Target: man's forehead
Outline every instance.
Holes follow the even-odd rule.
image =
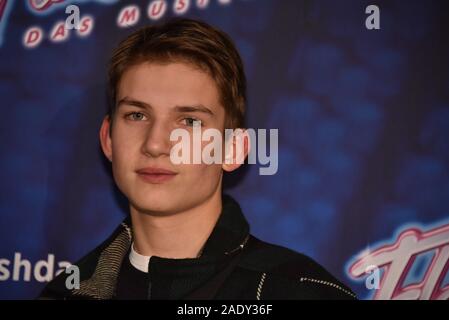
[[[202,71],[194,69],[186,65],[178,63],[166,64],[159,66],[147,63],[134,66],[125,71],[119,82],[118,89],[118,97],[117,102],[125,97],[131,97],[135,100],[156,104],[157,101],[162,104],[179,105],[203,105],[212,108],[217,105],[221,104],[219,91],[214,80],[206,73]]]
[[[214,78],[205,70],[196,66],[191,63],[183,62],[178,62],[173,62],[166,63],[150,62],[144,62],[127,67],[122,74],[121,79],[126,78],[127,82],[120,81],[121,84],[125,84],[129,81],[135,80],[133,81],[144,80],[154,82],[154,84],[162,84],[175,85],[184,81],[191,85],[196,85],[209,86],[218,90]]]

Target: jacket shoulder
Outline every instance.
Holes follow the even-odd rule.
[[[259,284],[259,288],[263,287],[265,290],[265,299],[269,298],[276,299],[352,299],[356,299],[356,295],[345,285],[335,277],[322,266],[311,258],[303,254],[282,246],[268,243],[251,236],[246,253],[239,265],[244,268],[257,272],[260,278]]]
[[[67,283],[72,281],[68,279],[71,274],[63,271],[48,283],[41,292],[37,298],[39,300],[57,300],[74,299],[71,289],[68,289]],[[96,248],[74,264],[78,271],[79,281],[85,280],[87,278],[92,274],[95,267],[95,265],[98,260],[99,252],[98,254],[99,249]]]
[[[128,231],[126,230],[127,226],[126,224],[127,220],[126,220],[117,227],[110,237],[87,254],[74,264],[79,273],[79,281],[81,282],[91,278],[96,269],[101,256],[105,254],[105,251],[112,251],[107,253],[114,258],[120,256],[116,253],[120,251],[126,252],[129,240],[126,235]],[[37,299],[42,300],[51,299],[55,300],[64,299],[83,299],[83,295],[73,295],[73,289],[67,289],[67,278],[72,274],[70,273],[62,272],[48,283],[37,298]]]

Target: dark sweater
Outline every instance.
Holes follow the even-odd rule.
[[[119,300],[146,300],[151,292],[149,273],[143,272],[135,268],[130,262],[128,254],[124,259],[121,267],[117,281],[117,286],[115,298]]]

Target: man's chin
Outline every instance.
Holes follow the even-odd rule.
[[[130,205],[136,211],[139,213],[151,215],[156,216],[167,216],[175,214],[189,209],[189,201],[184,201],[187,199],[180,198],[177,192],[174,196],[172,193],[158,192],[153,193],[137,194],[133,196],[128,197]]]
[[[144,186],[138,185],[134,186],[128,190],[125,195],[128,199],[131,206],[135,208],[138,212],[154,215],[164,215],[169,214],[176,209],[176,201],[172,188],[163,187],[159,186],[155,187],[151,186]]]
[[[161,199],[156,199],[158,200],[151,201],[151,199],[146,199],[143,201],[132,201],[131,206],[139,213],[157,216],[164,216],[173,214],[177,212],[176,207],[173,203],[173,201]]]

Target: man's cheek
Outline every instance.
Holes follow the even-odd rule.
[[[203,164],[187,164],[181,166],[180,175],[183,179],[183,181],[188,183],[191,184],[200,183],[198,182],[205,183],[204,179],[208,176],[208,173],[207,166]]]
[[[199,166],[197,175],[202,182],[203,183],[207,182],[205,181],[211,181],[209,182],[213,183],[219,178],[221,167],[220,165],[212,164],[213,165],[203,164]]]

